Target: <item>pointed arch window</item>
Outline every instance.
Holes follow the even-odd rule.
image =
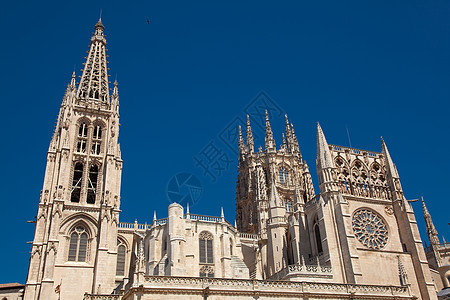
[[[78,136],[81,137],[87,137],[87,133],[88,129],[87,124],[84,122],[80,124],[79,129]]]
[[[90,167],[88,180],[87,199],[87,203],[94,204],[96,199],[97,182],[98,178],[98,166],[94,164]]]
[[[202,264],[213,264],[213,237],[211,233],[207,232],[201,232],[199,238],[199,262]]]
[[[280,168],[279,171],[279,179],[280,183],[287,185],[289,181],[289,175],[288,171],[284,168]]]
[[[126,247],[124,243],[122,241],[118,240],[117,241],[117,246],[118,244],[117,253],[117,259],[116,272],[116,276],[124,276],[125,274],[125,263],[126,251]]]
[[[322,242],[319,225],[318,219],[317,215],[314,220],[313,231],[314,229],[314,235],[316,243],[317,250],[318,254],[322,254],[323,252]]]
[[[84,122],[79,125],[78,136],[76,151],[76,152],[81,153],[86,153],[86,149],[88,132],[88,127],[86,123]]]
[[[83,164],[79,162],[78,161],[75,165],[73,175],[72,185],[71,198],[71,202],[80,202],[81,191],[81,187],[83,171]]]
[[[100,125],[96,125],[93,129],[92,142],[91,150],[91,154],[96,155],[100,155],[101,149],[102,128]]]
[[[69,251],[68,260],[71,261],[85,262],[87,257],[88,235],[84,227],[82,226],[77,226],[73,231],[70,236]]]
[[[229,242],[230,240],[230,256],[233,256],[233,242],[231,238],[230,238]]]

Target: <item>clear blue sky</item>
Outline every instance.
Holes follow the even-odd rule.
[[[221,132],[236,118],[242,118],[246,107],[261,91],[265,91],[294,124],[304,158],[315,174],[316,122],[320,121],[329,143],[348,146],[347,126],[353,147],[380,152],[380,136],[384,137],[399,171],[407,199],[425,198],[439,233],[449,238],[449,161],[450,39],[450,5],[449,1],[344,1],[180,1],[47,1],[8,1],[3,3],[0,18],[2,45],[0,52],[2,58],[0,88],[2,132],[1,212],[0,282],[25,282],[30,248],[26,242],[33,239],[34,225],[25,223],[35,217],[44,173],[46,154],[61,100],[74,67],[79,75],[92,32],[102,7],[107,36],[111,82],[117,76],[120,85],[121,119],[120,139],[123,153],[122,210],[121,221],[151,222],[155,209],[159,217],[166,217],[168,201],[166,190],[170,177],[182,171],[196,175],[203,187],[202,197],[191,209],[192,213],[219,215],[221,205],[229,222],[234,220],[237,156],[220,141]],[[193,159],[212,141],[233,160],[213,184],[195,164]],[[274,117],[272,124],[278,146],[281,141],[283,119]],[[419,226],[423,226],[421,206],[414,203]],[[260,135],[257,146],[263,142]]]

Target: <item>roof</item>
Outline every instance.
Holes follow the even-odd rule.
[[[21,288],[25,287],[25,285],[18,283],[6,283],[4,284],[0,284],[0,289],[4,289],[17,288]]]

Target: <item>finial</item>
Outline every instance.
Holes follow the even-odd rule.
[[[114,82],[113,95],[116,96],[118,95],[118,85],[117,78]]]
[[[269,120],[268,112],[269,111],[265,110],[265,119],[266,117],[265,126],[265,150],[267,151],[271,151],[275,150],[275,143],[271,127]]]
[[[75,89],[76,85],[76,75],[75,71],[73,71],[70,85],[72,89]]]
[[[250,123],[249,115],[247,113],[247,130],[246,135],[247,145],[248,153],[250,153],[250,154],[254,152],[254,144],[252,131]]]
[[[294,152],[300,152],[299,145],[297,138],[295,134],[295,132],[294,127],[292,122],[290,125],[290,134],[293,141],[293,145],[292,147]]]
[[[304,161],[304,171],[305,173],[309,173],[310,171],[309,172],[309,167],[306,161]]]
[[[189,202],[187,202],[186,213],[188,216],[190,213]]]
[[[245,146],[242,134],[241,125],[238,126],[239,142],[239,152],[243,152]]]
[[[223,207],[221,207],[221,218],[224,219],[224,214]]]
[[[102,25],[101,16],[95,26],[96,30],[97,28],[98,27],[102,27],[100,28],[104,29],[104,25],[103,24]]]
[[[154,221],[158,220],[157,219],[156,214],[156,210],[154,210],[153,222]]]

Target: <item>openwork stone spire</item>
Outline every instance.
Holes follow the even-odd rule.
[[[103,33],[104,27],[100,18],[95,27],[95,32],[91,39],[90,48],[81,79],[77,95],[81,99],[89,99],[97,101],[109,103],[109,92],[106,55],[106,40]]]

